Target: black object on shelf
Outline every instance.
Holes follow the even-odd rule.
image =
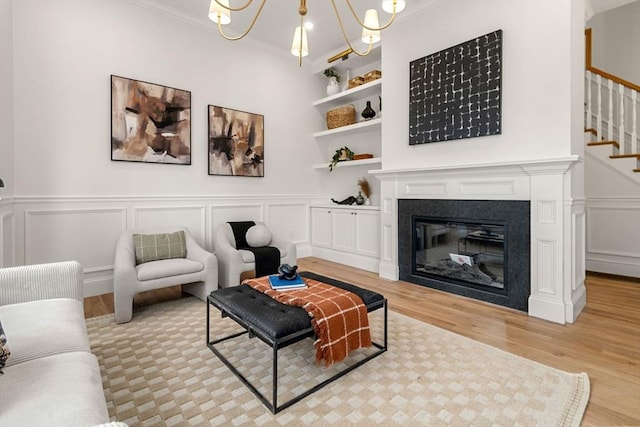
[[[376,114],[374,110],[372,109],[371,105],[371,101],[366,101],[366,106],[364,110],[363,110],[361,114],[362,116],[365,120],[369,120],[373,118]]]

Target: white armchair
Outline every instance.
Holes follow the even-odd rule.
[[[215,255],[206,251],[198,245],[186,228],[180,227],[163,227],[146,229],[128,230],[121,234],[116,247],[114,267],[114,302],[116,323],[125,323],[132,319],[133,299],[135,294],[146,291],[183,284],[183,291],[193,295],[205,302],[210,292],[218,289],[218,280],[217,261]],[[184,231],[185,238],[186,258],[175,258],[152,261],[136,265],[136,257],[133,234],[150,234],[173,233],[179,231]]]
[[[240,277],[242,273],[255,270],[255,256],[251,251],[236,249],[236,244],[234,234],[231,227],[228,223],[224,223],[217,226],[214,233],[214,244],[216,256],[218,261],[219,281],[219,287],[225,287],[240,285]],[[296,245],[292,243],[273,235],[268,246],[277,247],[280,252],[280,265],[285,264],[295,265],[297,261]],[[256,225],[265,225],[261,222],[256,222]]]

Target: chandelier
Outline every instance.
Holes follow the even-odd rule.
[[[381,26],[378,19],[378,13],[376,9],[367,9],[363,21],[358,17],[349,0],[345,0],[351,13],[362,29],[361,41],[367,45],[366,51],[359,51],[351,44],[344,28],[340,14],[334,0],[330,0],[342,34],[348,46],[347,50],[329,59],[329,62],[354,52],[357,56],[366,56],[371,52],[373,45],[381,40],[380,32],[392,24],[397,13],[401,12],[405,7],[405,0],[382,0],[382,9],[391,15],[387,23]],[[247,0],[244,5],[237,7],[229,6],[229,0],[210,0],[209,19],[216,23],[220,34],[225,40],[240,40],[252,30],[267,0],[262,0],[253,19],[246,30],[237,36],[230,36],[224,33],[222,26],[231,23],[231,12],[240,12],[250,6],[253,0]],[[300,25],[295,28],[291,50],[293,55],[298,57],[299,66],[303,65],[301,59],[309,54],[307,31],[304,25],[304,18],[307,13],[306,0],[300,0],[298,11],[300,18]]]

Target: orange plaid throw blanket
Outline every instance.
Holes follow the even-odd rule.
[[[253,288],[270,296],[280,303],[304,308],[308,313],[317,338],[315,342],[317,362],[324,361],[325,366],[341,361],[351,352],[359,348],[370,347],[372,344],[366,307],[360,297],[351,292],[308,278],[303,279],[308,288],[282,291],[272,289],[267,276],[254,279],[248,279],[242,282]]]

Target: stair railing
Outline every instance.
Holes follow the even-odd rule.
[[[595,134],[600,141],[617,141],[619,145],[619,154],[624,155],[640,154],[638,127],[640,120],[640,86],[592,66],[591,61],[591,29],[585,29],[586,51],[586,74],[585,78],[586,90],[586,109],[585,126],[586,130]]]

